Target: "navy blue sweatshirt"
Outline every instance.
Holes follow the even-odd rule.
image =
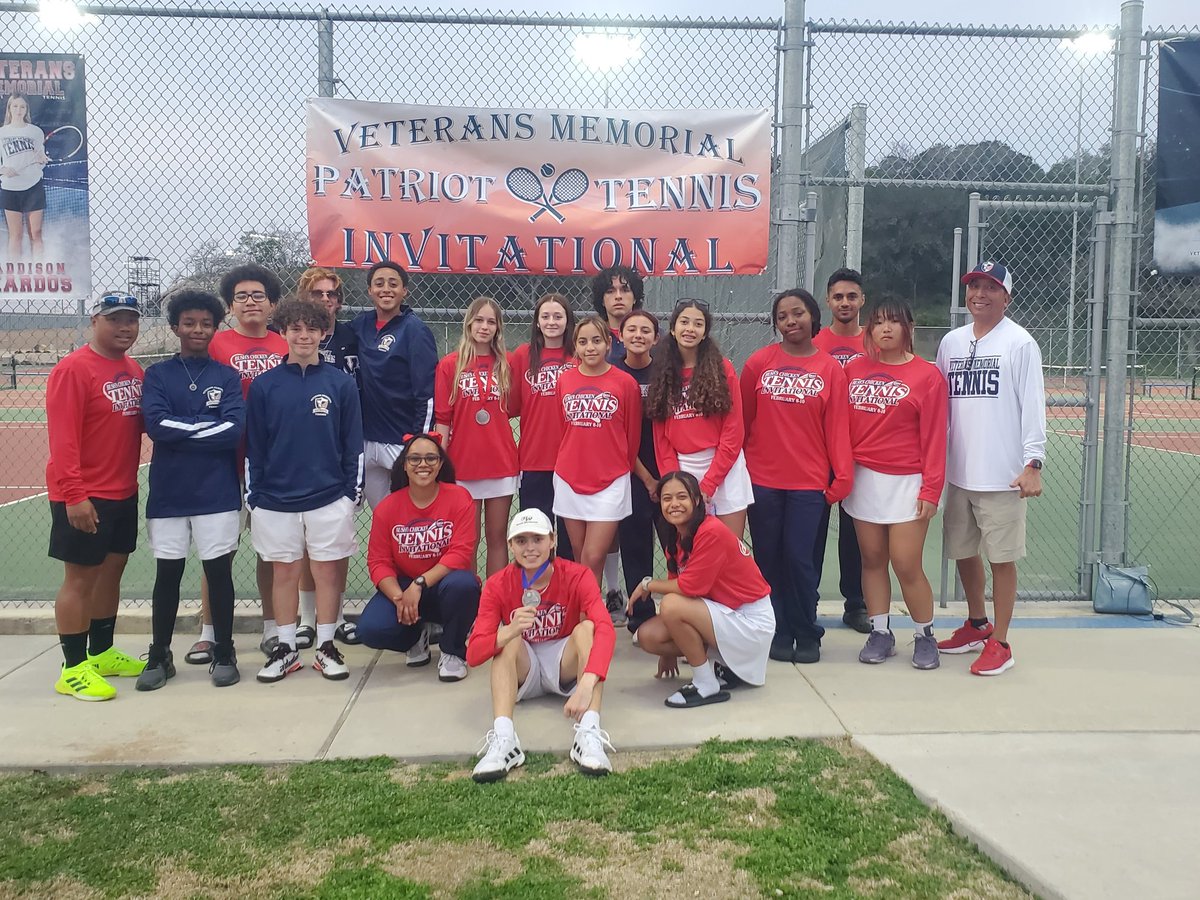
[[[355,377],[357,382],[358,356],[358,340],[354,333],[345,322],[335,321],[333,331],[322,340],[320,346],[320,355],[323,361]]]
[[[143,385],[142,406],[146,432],[154,443],[149,473],[149,496],[146,509],[147,518],[170,518],[204,515],[239,510],[241,501],[237,454],[245,423],[245,409],[238,371],[207,357],[182,359],[177,355],[147,368]]]
[[[383,443],[401,444],[405,435],[431,431],[433,424],[434,379],[438,356],[433,334],[426,324],[407,307],[401,307],[401,313],[390,320],[380,329],[376,328],[377,316],[374,310],[362,313],[349,323],[358,341],[358,363],[362,397],[363,431],[366,440]]]
[[[251,385],[247,401],[246,487],[248,507],[285,512],[308,512],[325,506],[343,496],[360,503],[363,477],[363,437],[358,394],[353,377],[322,361],[303,369],[286,358],[282,364],[257,377]]]

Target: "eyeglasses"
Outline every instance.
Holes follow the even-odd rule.
[[[268,296],[265,292],[259,291],[254,292],[240,292],[233,295],[234,301],[242,303],[253,302],[261,303],[268,300]]]
[[[331,290],[320,290],[314,289],[310,291],[310,295],[315,298],[326,298],[335,299],[339,297],[340,293],[337,289]]]
[[[977,350],[977,346],[979,339],[970,340],[970,347],[969,356],[965,368],[970,370],[973,366],[973,363],[976,357]]]
[[[138,302],[137,298],[128,294],[112,293],[102,296],[99,302],[99,306],[105,309],[120,308],[138,309]]]
[[[406,464],[413,467],[424,465],[425,466],[432,467],[440,463],[441,457],[435,454],[429,454],[427,455],[409,455],[405,457]]]

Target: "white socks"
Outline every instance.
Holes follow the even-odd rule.
[[[580,723],[583,728],[592,728],[599,729],[600,723],[600,717],[598,712],[589,710],[583,714]]]
[[[702,697],[708,697],[720,691],[720,684],[715,674],[714,668],[711,660],[707,660],[703,665],[692,667],[692,682]]]
[[[337,622],[325,624],[318,623],[316,627],[317,637],[316,643],[318,648],[322,646],[327,642],[333,642],[337,626]]]
[[[869,617],[872,625],[872,629],[877,632],[886,633],[890,630],[890,615],[886,614],[874,615]]]
[[[202,624],[202,627],[199,639],[201,641],[206,641],[211,643],[215,643],[215,632],[213,624]]]
[[[932,636],[933,632],[932,630],[933,620],[923,623],[914,621],[915,633],[918,636]]]
[[[515,736],[515,728],[513,720],[509,717],[497,717],[494,721],[494,730],[498,736],[513,738]]]
[[[618,551],[607,555],[605,561],[603,571],[603,576],[605,584],[605,591],[620,591],[619,578],[619,571],[620,555]]]
[[[312,627],[316,625],[316,591],[311,591],[299,590],[299,621],[300,625]]]
[[[268,640],[273,637],[279,637],[279,627],[274,619],[263,619],[263,639]]]
[[[289,646],[293,651],[296,650],[296,639],[297,625],[295,621],[287,625],[278,625],[277,629],[279,644]]]

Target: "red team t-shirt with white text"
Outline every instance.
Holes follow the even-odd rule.
[[[723,368],[732,403],[730,411],[723,415],[704,416],[690,405],[688,394],[693,373],[691,367],[683,370],[683,387],[681,403],[665,421],[654,420],[653,427],[656,459],[661,473],[680,470],[678,453],[694,453],[714,448],[716,452],[706,474],[700,481],[702,491],[710,497],[724,481],[743,447],[744,430],[741,406],[741,395],[736,372],[729,360],[722,359]]]
[[[946,380],[936,366],[918,357],[900,365],[885,365],[865,357],[850,362],[846,369],[849,386],[851,444],[855,462],[877,472],[896,475],[922,474],[922,485],[917,499],[936,504],[940,501],[945,477],[947,428],[948,391]]]
[[[278,333],[269,331],[261,338],[244,336],[233,329],[228,329],[215,334],[209,346],[209,355],[218,362],[231,366],[239,373],[244,400],[248,395],[250,385],[257,376],[279,365],[288,354],[288,347],[285,339]]]
[[[544,643],[566,638],[582,620],[589,619],[595,627],[592,647],[584,670],[605,680],[615,645],[615,632],[595,578],[590,569],[570,561],[555,558],[549,584],[543,590],[534,625],[521,636],[528,643]],[[510,622],[514,611],[522,607],[522,569],[514,562],[487,579],[482,592],[477,616],[468,641],[466,662],[473,667],[480,666],[497,655],[496,640],[498,628]]]
[[[45,470],[49,500],[74,505],[89,498],[119,500],[136,495],[143,427],[141,407],[143,368],[127,355],[110,360],[86,345],[61,360],[50,373],[45,394],[50,456]]]
[[[554,470],[575,492],[582,494],[596,494],[633,470],[639,448],[642,416],[640,387],[630,375],[611,365],[603,375],[586,375],[576,367],[560,373],[557,389],[564,432]]]
[[[812,339],[814,346],[830,355],[844,368],[850,362],[865,355],[864,341],[865,329],[861,331],[855,337],[845,337],[834,333],[829,327],[820,330]]]
[[[822,490],[831,505],[847,497],[853,482],[853,460],[850,443],[846,376],[835,359],[820,349],[809,357],[792,356],[778,343],[757,350],[745,363],[741,380],[742,404],[746,432],[745,455],[752,482],[763,487],[785,490]]]
[[[767,596],[771,591],[746,544],[736,537],[730,529],[714,516],[709,515],[703,520],[694,537],[692,551],[677,568],[677,580],[681,592],[687,596],[705,598],[733,609]]]
[[[575,365],[575,361],[565,353],[564,348],[543,348],[538,373],[530,371],[530,345],[524,343],[510,355],[514,384],[514,406],[520,417],[520,440],[518,448],[519,471],[548,472],[553,470],[562,440],[563,419],[557,393],[557,385],[560,374]]]
[[[465,488],[455,484],[440,484],[437,496],[429,506],[422,508],[414,504],[407,488],[392,492],[374,509],[368,545],[367,563],[371,582],[377,586],[385,577],[416,578],[440,563],[454,570],[473,571],[478,518],[472,497]]]
[[[434,408],[435,423],[450,427],[451,437],[448,451],[454,465],[456,477],[463,482],[517,476],[517,450],[509,417],[513,412],[508,394],[502,397],[492,355],[478,357],[458,376],[458,389],[451,401],[458,352],[452,352],[440,360],[435,371]]]

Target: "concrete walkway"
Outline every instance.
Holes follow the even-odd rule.
[[[708,738],[849,737],[904,777],[926,802],[943,810],[957,828],[1035,892],[1051,898],[1197,897],[1192,856],[1200,823],[1200,784],[1194,776],[1200,743],[1200,634],[1195,627],[1150,626],[1108,618],[1023,618],[1012,633],[1017,665],[1000,678],[975,678],[966,673],[972,656],[944,656],[940,672],[916,672],[907,663],[908,627],[893,617],[901,654],[880,668],[855,661],[863,639],[829,620],[821,663],[810,667],[772,663],[765,688],[737,690],[731,702],[689,711],[666,710],[661,702],[674,687],[652,679],[656,663],[621,636],[605,696],[604,724],[619,751],[693,745]],[[252,680],[262,660],[250,635],[239,637],[244,682],[227,690],[212,689],[205,668],[182,664],[191,633],[175,642],[179,674],[163,691],[138,695],[130,681],[115,680],[121,693],[113,703],[81,704],[51,690],[61,658],[52,635],[0,636],[0,768],[15,770],[141,765],[170,766],[239,762],[274,763],[384,754],[410,760],[470,756],[491,722],[485,670],[456,685],[437,682],[436,665],[408,670],[401,655],[349,648],[350,680],[326,683],[309,668],[269,687]],[[557,701],[544,698],[517,709],[517,728],[526,749],[566,753],[572,733]],[[144,652],[146,636],[126,633],[117,643],[129,652]],[[942,634],[957,623],[948,618],[937,623]]]

